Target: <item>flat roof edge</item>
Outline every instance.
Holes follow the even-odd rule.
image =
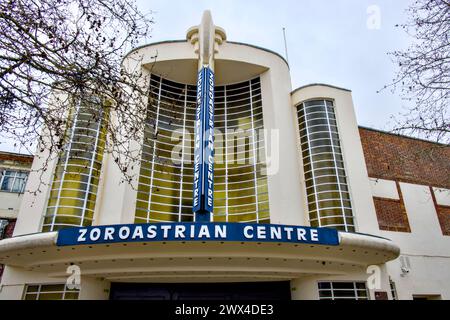
[[[387,131],[379,129],[358,125],[358,128],[380,133],[390,135],[401,138],[405,138],[423,142],[428,143],[439,145],[445,147],[450,147],[450,145],[448,144],[438,142],[410,136]]]
[[[332,85],[323,83],[312,83],[310,84],[304,85],[299,87],[295,89],[291,92],[291,95],[300,90],[308,87],[317,86],[322,86],[329,87],[335,89],[341,90],[349,92],[353,92],[349,89],[348,89]]]
[[[34,155],[30,154],[20,153],[15,152],[3,151],[0,150],[0,155],[9,155],[21,157],[30,158],[34,158]]]
[[[290,68],[289,64],[285,57],[284,58],[281,54],[269,49],[255,45],[240,42],[230,41],[225,41],[231,44],[240,45],[246,46],[261,50],[275,55],[282,59],[288,67],[289,68]]]
[[[178,43],[188,42],[189,41],[185,40],[179,39],[181,40],[171,40],[159,41],[142,45],[135,48],[131,50],[126,54],[125,54],[123,60],[122,58],[122,62],[128,56],[134,52],[144,48],[146,47],[163,44]],[[230,41],[229,42],[228,40],[224,42],[227,43],[246,46],[265,51],[269,53],[273,54],[277,56],[283,60],[289,68],[290,68],[289,64],[286,59],[285,57],[284,57],[280,54],[272,50],[262,47],[250,44],[238,42]]]
[[[179,39],[181,40],[169,40],[159,41],[151,43],[144,44],[132,49],[127,53],[124,56],[122,60],[122,62],[124,61],[126,57],[127,57],[134,52],[144,48],[146,47],[163,44],[170,43],[180,43],[187,42],[189,41],[185,40]]]

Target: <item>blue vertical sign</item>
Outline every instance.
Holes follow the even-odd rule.
[[[214,72],[208,67],[204,67],[199,71],[197,85],[197,104],[195,120],[194,153],[194,169],[193,192],[193,211],[196,222],[208,222],[212,220],[214,186],[214,114]]]

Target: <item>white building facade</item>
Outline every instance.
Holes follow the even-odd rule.
[[[49,182],[39,195],[24,194],[13,238],[0,240],[0,263],[6,265],[0,288],[0,299],[108,299],[157,297],[163,299],[215,297],[293,299],[450,299],[450,239],[446,231],[449,223],[450,191],[445,182],[431,185],[374,175],[368,172],[367,150],[362,143],[369,131],[357,127],[351,91],[324,84],[313,84],[292,90],[288,63],[277,53],[250,45],[228,41],[224,30],[212,24],[207,12],[200,26],[189,29],[186,40],[161,42],[140,47],[129,54],[124,64],[140,62],[139,68],[149,78],[148,124],[141,141],[132,142],[142,148],[140,165],[131,169],[137,178],[129,184],[120,183],[122,175],[113,158],[103,150],[107,134],[103,128],[108,116],[100,113],[95,124],[84,120],[93,114],[81,105],[75,111],[67,132],[71,139],[64,152],[41,177]],[[198,238],[192,241],[181,236],[182,225],[195,228],[192,206],[194,168],[192,163],[198,70],[205,62],[215,71],[214,123],[215,127],[214,209],[212,222],[236,231],[234,224],[241,223],[247,240]],[[127,241],[133,235],[123,235],[123,240],[97,243],[63,243],[63,230],[87,227],[86,236],[108,238],[106,227],[114,226],[111,232],[137,233],[135,225],[167,227],[168,232],[179,232],[179,239]],[[338,243],[313,243],[314,232],[321,234],[323,228],[337,230]],[[311,241],[290,241],[292,233],[311,232]],[[282,240],[264,241],[280,226],[285,234]],[[390,228],[390,216],[403,218],[406,213],[408,226],[402,229],[402,221],[395,221],[397,227]],[[31,173],[27,184],[39,184],[40,175]],[[32,164],[37,173],[41,163],[37,156]],[[202,55],[209,45],[211,53],[206,62]],[[173,161],[173,150],[178,147],[179,161]],[[79,288],[66,285],[74,279]],[[87,143],[92,147],[88,151],[80,152]],[[448,147],[442,146],[439,152],[448,153]],[[440,173],[449,174],[448,165]]]

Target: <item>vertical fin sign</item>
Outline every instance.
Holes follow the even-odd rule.
[[[212,221],[213,206],[214,182],[214,83],[215,83],[213,71],[208,67],[204,67],[199,71],[197,85],[197,103],[194,127],[195,131],[194,140],[194,169],[193,192],[193,211],[196,222]]]

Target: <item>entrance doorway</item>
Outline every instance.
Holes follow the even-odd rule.
[[[193,284],[189,283],[179,284],[156,284],[134,283],[111,283],[110,300],[291,300],[290,289],[290,284],[287,280],[286,282],[262,282],[240,283],[197,283]]]

